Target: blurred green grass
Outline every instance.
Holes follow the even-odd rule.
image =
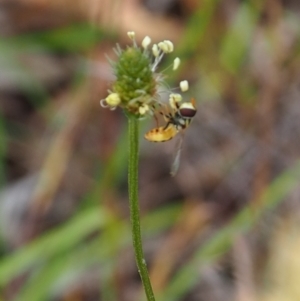
[[[9,37],[5,39],[5,44],[9,45],[9,47],[15,50],[22,50],[33,49],[36,47],[41,47],[48,51],[63,54],[68,54],[72,53],[76,54],[87,51],[94,47],[102,40],[111,38],[113,36],[97,27],[85,22],[80,23],[76,23],[68,25],[67,26],[34,33],[29,33],[18,36]]]
[[[5,160],[7,149],[7,140],[6,142],[7,136],[5,128],[5,121],[2,115],[0,115],[0,188],[2,188],[5,186],[6,180],[6,171]]]

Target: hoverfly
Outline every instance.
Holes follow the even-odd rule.
[[[165,126],[156,127],[145,134],[145,138],[149,141],[154,142],[164,142],[170,140],[180,132],[183,134],[183,130],[185,130],[190,124],[197,111],[195,105],[195,100],[193,97],[190,102],[184,102],[178,105],[178,102],[171,98],[170,101],[171,112],[166,113],[164,112],[159,112],[163,116],[166,122]],[[176,148],[176,153],[172,167],[171,172],[172,177],[176,174],[179,167],[180,157],[183,139],[182,135]]]

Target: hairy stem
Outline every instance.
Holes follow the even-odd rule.
[[[138,269],[144,288],[146,296],[148,301],[155,301],[155,298],[153,292],[143,251],[141,235],[140,224],[139,206],[138,197],[138,171],[139,149],[139,121],[134,117],[128,117],[129,125],[129,154],[128,177],[128,188],[129,192],[130,212],[133,242],[135,256]]]

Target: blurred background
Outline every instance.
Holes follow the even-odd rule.
[[[127,191],[127,121],[120,110],[112,111],[100,107],[99,101],[105,97],[114,78],[107,58],[116,59],[113,49],[118,42],[124,48],[129,41],[127,31],[135,31],[139,42],[148,34],[154,43],[168,38],[173,41],[176,50],[162,63],[167,67],[177,55],[183,61],[178,71],[169,73],[167,83],[176,87],[181,80],[187,79],[191,86],[184,98],[196,97],[198,113],[185,135],[179,172],[174,178],[169,175],[177,139],[164,143],[150,143],[142,138],[145,132],[154,127],[154,120],[141,121],[140,184],[140,199],[144,248],[157,300],[172,301],[269,301],[300,301],[300,233],[300,2],[295,0],[219,0],[72,0],[1,0],[0,6],[0,283],[0,301],[82,301],[115,300],[124,301],[145,300],[132,252]]]

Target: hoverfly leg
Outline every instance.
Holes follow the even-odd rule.
[[[170,124],[173,124],[171,122],[167,122],[167,123],[163,129],[164,130],[166,130]]]
[[[159,124],[157,114],[156,116],[155,111],[157,111],[157,109],[154,105],[150,106],[152,107],[153,114],[154,120],[155,118],[156,128],[160,127],[159,126]]]
[[[171,115],[162,111],[159,111],[159,112],[163,117],[166,122],[168,122],[170,120],[171,116]]]
[[[156,115],[154,115],[155,120],[156,124],[156,128],[160,127],[159,126],[158,119]]]

